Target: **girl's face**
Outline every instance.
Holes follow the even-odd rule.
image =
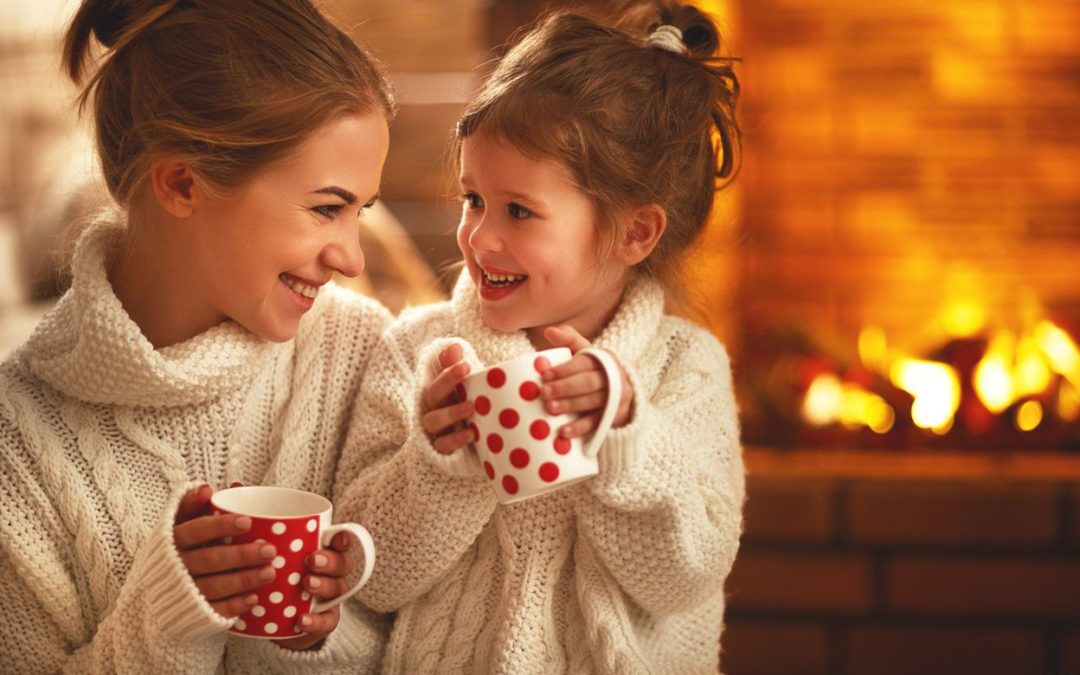
[[[465,139],[462,144],[460,181],[463,194],[463,212],[456,238],[476,287],[483,317],[487,326],[500,331],[526,330],[534,345],[544,346],[543,328],[568,323],[590,340],[600,331],[618,305],[627,280],[627,267],[614,259],[598,260],[598,234],[596,212],[589,197],[576,186],[564,168],[556,161],[531,159],[511,146],[478,134]]]
[[[301,318],[311,307],[320,287],[336,272],[351,277],[361,273],[365,262],[359,245],[361,213],[376,199],[388,146],[388,125],[381,114],[373,113],[334,119],[315,131],[287,157],[260,170],[243,188],[222,198],[210,198],[201,205],[190,236],[191,283],[222,318],[229,317],[262,338],[281,342],[293,338]]]

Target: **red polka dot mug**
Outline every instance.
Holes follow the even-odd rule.
[[[511,503],[541,495],[595,476],[598,472],[597,452],[611,428],[621,397],[621,374],[615,360],[604,350],[589,348],[578,351],[598,359],[605,373],[610,392],[599,426],[585,444],[580,437],[569,439],[558,436],[558,429],[573,420],[574,416],[566,414],[554,415],[545,411],[540,394],[542,365],[545,361],[553,367],[570,360],[572,355],[568,348],[555,348],[518,357],[471,375],[463,381],[459,396],[473,403],[475,411],[470,422],[477,439],[475,447],[485,472],[501,502]]]
[[[216,492],[211,499],[215,512],[250,516],[253,525],[247,532],[226,539],[225,543],[244,543],[265,541],[275,546],[278,554],[271,563],[278,573],[273,581],[255,591],[258,597],[257,604],[236,619],[229,631],[243,636],[270,639],[284,639],[294,637],[302,632],[298,620],[305,613],[319,613],[339,604],[353,595],[366,583],[373,570],[375,557],[372,538],[366,529],[355,523],[331,524],[332,503],[320,495],[292,488],[265,486],[242,486]],[[333,536],[340,532],[350,533],[359,541],[363,550],[363,570],[355,584],[343,594],[329,601],[317,599],[301,587],[301,579],[306,572],[304,559],[320,548],[327,548]]]

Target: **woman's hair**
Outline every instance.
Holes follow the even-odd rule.
[[[79,109],[93,100],[97,146],[107,187],[119,204],[130,206],[147,178],[151,157],[167,154],[185,158],[208,187],[226,190],[240,186],[256,170],[284,156],[323,123],[341,115],[380,112],[390,121],[394,112],[393,92],[379,63],[306,0],[83,0],[65,36],[63,57],[66,73],[78,84],[84,84]],[[98,69],[91,74],[92,36],[104,49]]]
[[[670,292],[679,290],[681,256],[706,225],[716,190],[732,180],[739,165],[740,131],[734,118],[739,86],[731,58],[719,57],[720,38],[713,22],[696,8],[662,1],[623,3],[608,22],[565,10],[551,14],[522,36],[497,65],[457,125],[457,143],[477,133],[506,142],[530,157],[555,160],[568,169],[578,187],[590,196],[597,211],[602,239],[601,257],[607,255],[617,236],[615,213],[655,202],[666,210],[668,227],[653,253],[639,267],[640,272],[657,278]],[[661,24],[681,29],[686,55],[648,45],[647,37]]]

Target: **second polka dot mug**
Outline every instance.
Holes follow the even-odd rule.
[[[242,486],[216,492],[211,499],[215,514],[226,513],[250,516],[252,527],[245,533],[226,539],[226,543],[268,542],[276,547],[278,553],[271,563],[277,572],[273,581],[255,591],[259,601],[253,608],[238,617],[230,631],[243,636],[271,639],[293,638],[302,632],[298,620],[304,613],[318,613],[335,606],[358,592],[371,575],[375,560],[373,540],[366,529],[355,523],[331,524],[332,503],[320,495],[292,488],[265,486]],[[363,550],[363,570],[357,582],[343,594],[329,601],[315,598],[300,586],[302,578],[306,573],[305,558],[320,548],[328,548],[331,538],[340,531],[352,534],[360,543]]]
[[[604,350],[586,348],[577,352],[594,357],[603,367],[609,387],[609,396],[598,427],[586,444],[578,437],[569,440],[558,435],[559,428],[576,418],[571,414],[552,415],[545,410],[540,394],[542,365],[545,361],[553,367],[570,360],[572,356],[568,348],[555,348],[515,358],[471,375],[464,380],[458,393],[461,399],[473,401],[475,412],[469,423],[478,439],[475,444],[479,459],[501,502],[510,503],[537,496],[586,479],[598,473],[597,451],[609,432],[621,398],[621,373],[614,359]]]

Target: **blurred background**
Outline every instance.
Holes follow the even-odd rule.
[[[744,547],[728,585],[730,623],[722,645],[728,673],[1080,673],[1080,171],[1080,3],[1062,0],[708,0],[698,4],[718,18],[730,54],[741,58],[744,167],[736,185],[719,196],[712,223],[688,268],[702,317],[732,350],[750,477]],[[394,308],[433,300],[445,293],[444,265],[458,258],[452,235],[458,211],[447,152],[450,131],[488,62],[514,30],[559,3],[505,0],[336,0],[322,5],[387,63],[402,102],[384,178],[383,201],[364,236],[369,270],[358,286]],[[75,4],[69,0],[0,1],[0,356],[17,346],[63,289],[63,233],[105,199],[95,182],[92,146],[72,107],[73,89],[58,75],[58,37]]]

